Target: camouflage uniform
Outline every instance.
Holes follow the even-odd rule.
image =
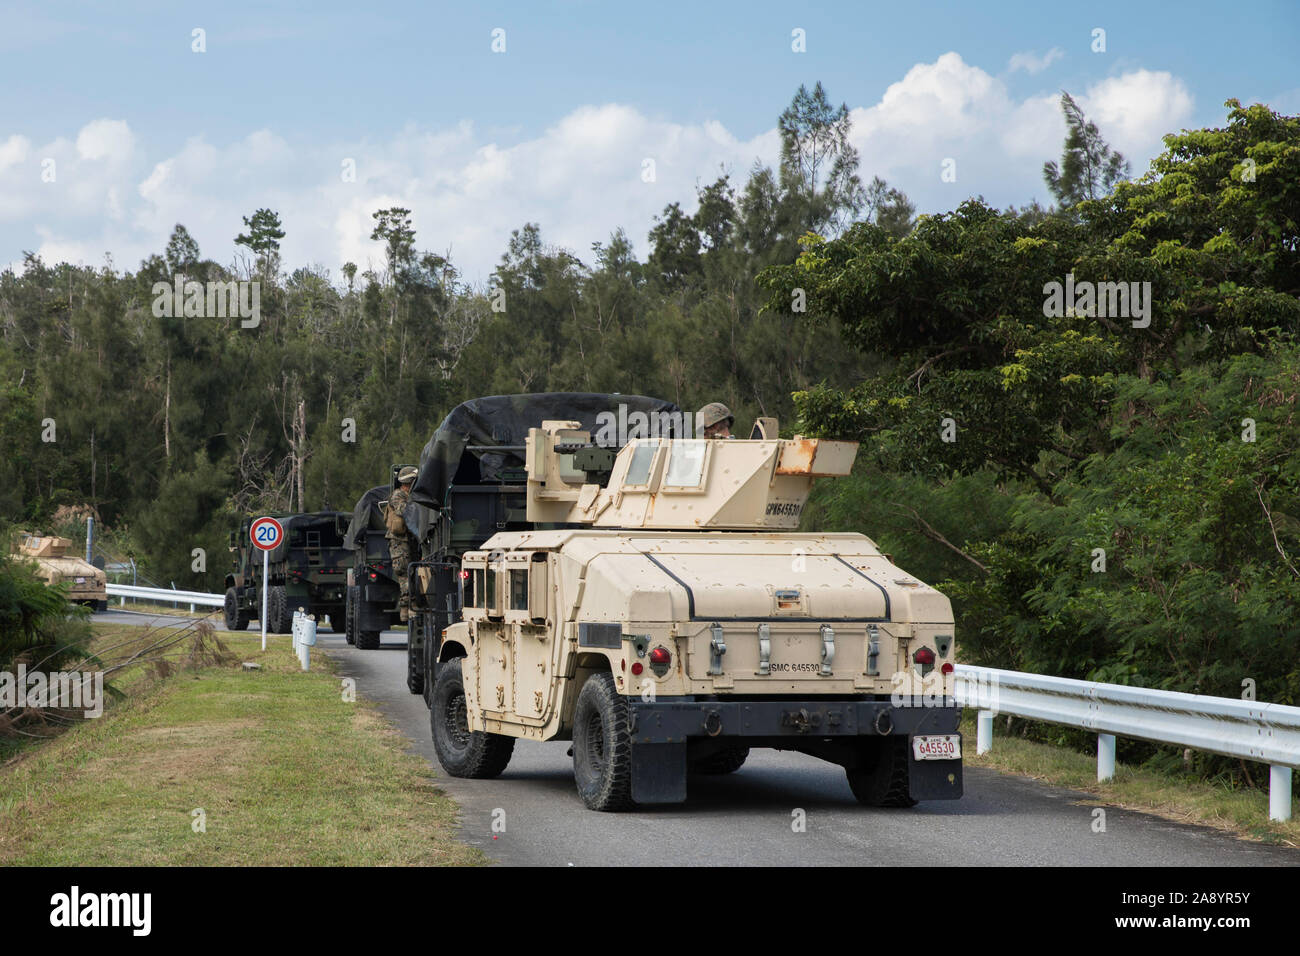
[[[399,609],[409,610],[408,576],[407,572],[410,561],[410,542],[403,515],[409,499],[410,492],[408,487],[400,486],[391,494],[388,501],[387,524],[387,536],[393,572],[400,589]],[[401,530],[394,530],[395,524]]]

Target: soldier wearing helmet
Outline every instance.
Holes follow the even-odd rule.
[[[719,402],[714,402],[706,405],[697,414],[697,430],[703,438],[732,438],[731,428],[734,423],[734,417],[727,406]]]
[[[397,475],[397,487],[389,497],[385,516],[386,532],[394,577],[398,582],[400,591],[399,606],[400,620],[406,622],[409,616],[409,599],[408,568],[410,561],[410,538],[404,515],[413,483],[418,474],[417,469],[406,465]]]

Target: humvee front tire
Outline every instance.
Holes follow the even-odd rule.
[[[735,746],[718,751],[707,757],[690,762],[688,768],[690,772],[705,775],[722,775],[735,772],[745,763],[750,752],[750,748],[742,746]]]
[[[909,795],[909,752],[910,740],[906,737],[885,737],[862,741],[862,762],[858,767],[845,769],[851,790],[860,803],[870,806],[906,808],[913,806],[918,802]]]
[[[441,664],[437,672],[430,711],[431,733],[436,753],[443,768],[452,776],[479,779],[496,777],[504,771],[512,755],[515,738],[507,736],[468,730],[461,660],[457,658]]]
[[[576,787],[585,805],[590,809],[601,811],[617,811],[632,808],[631,773],[632,763],[630,721],[627,699],[616,691],[613,676],[604,672],[593,676],[583,685],[576,702],[573,737],[574,771]]]
[[[248,609],[241,609],[235,589],[233,587],[226,590],[224,608],[225,625],[228,631],[241,631],[247,628],[249,621]]]

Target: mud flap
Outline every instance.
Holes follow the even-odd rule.
[[[686,799],[687,765],[687,750],[685,741],[671,743],[639,744],[634,742],[631,750],[632,758],[632,800],[639,804],[681,803]]]
[[[917,760],[912,757],[909,746],[909,793],[912,799],[919,801],[936,800],[959,799],[963,794],[962,760]]]

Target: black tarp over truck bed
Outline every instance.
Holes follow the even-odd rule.
[[[547,420],[576,421],[599,443],[602,424],[644,420],[654,435],[678,435],[682,429],[681,412],[674,403],[651,397],[613,393],[558,392],[484,397],[464,402],[446,416],[424,448],[406,516],[407,523],[421,543],[420,572],[428,576],[428,589],[412,588],[412,622],[408,644],[408,688],[415,694],[426,688],[425,674],[432,674],[440,632],[460,617],[458,578],[460,555],[476,548],[498,531],[526,529],[525,442],[529,431]]]

